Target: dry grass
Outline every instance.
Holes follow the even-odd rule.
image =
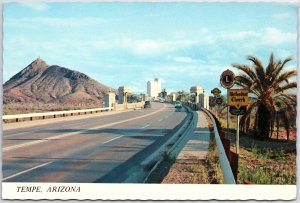
[[[211,183],[208,181],[210,181],[208,177],[208,171],[206,167],[206,164],[204,160],[177,160],[172,166],[169,172],[163,180],[162,183],[173,184],[206,184]]]
[[[259,140],[256,139],[251,136],[240,134],[240,152],[238,174],[238,183],[241,184],[245,183],[262,184],[278,184],[282,185],[289,184],[296,184],[296,131],[292,131],[290,137],[289,141],[286,140],[285,132],[282,128],[279,135],[279,139]],[[230,133],[229,138],[231,142],[231,150],[235,152],[236,150],[236,133]],[[227,123],[223,120],[220,120],[224,127],[225,127],[224,123]],[[234,128],[229,130],[232,132],[235,132]]]
[[[261,150],[255,146],[250,150],[247,150],[241,147],[239,165],[238,183],[244,183],[245,181],[249,181],[256,184],[278,184],[282,185],[291,184],[296,184],[296,153],[292,152],[286,153],[282,148],[278,149],[264,148]]]

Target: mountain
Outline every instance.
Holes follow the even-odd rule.
[[[75,71],[56,65],[49,66],[44,60],[38,58],[4,84],[3,89],[3,101],[4,105],[13,103],[22,104],[53,104],[73,106],[102,106],[103,97],[105,93],[109,92],[112,89],[92,79],[88,76],[82,73]]]

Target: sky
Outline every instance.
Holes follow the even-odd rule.
[[[36,2],[34,3],[5,3],[4,8],[4,22],[3,81],[5,82],[32,62],[39,57],[46,61],[50,65],[57,65],[82,72],[101,83],[116,89],[120,86],[130,86],[134,93],[146,93],[147,81],[160,78],[162,82],[162,86],[167,92],[188,91],[191,86],[199,85],[209,92],[215,87],[220,88],[220,75],[226,68],[238,73],[231,65],[234,63],[251,65],[246,59],[246,55],[253,55],[262,60],[265,66],[268,62],[269,56],[273,52],[276,59],[284,59],[289,56],[293,56],[293,60],[287,64],[287,68],[297,68],[297,8],[295,4],[287,3],[243,3],[239,2],[231,3],[194,3],[181,2],[177,3],[129,3],[79,3],[62,2],[54,3]]]

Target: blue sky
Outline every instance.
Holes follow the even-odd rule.
[[[246,55],[254,55],[261,59],[266,64],[272,51],[277,59],[283,59],[288,56],[292,56],[294,60],[287,65],[288,68],[296,68],[297,60],[297,9],[295,4],[270,3],[138,3],[40,3],[8,3],[4,5],[4,50],[3,79],[4,83],[38,57],[42,58],[50,65],[58,65],[82,72],[102,83],[114,88],[124,85],[130,86],[135,93],[146,92],[146,82],[157,77],[163,79],[162,87],[166,88],[168,92],[182,90],[189,91],[190,86],[199,85],[209,92],[215,87],[220,87],[219,80],[220,74],[227,68],[237,71],[230,67],[232,63],[250,64],[246,59]]]

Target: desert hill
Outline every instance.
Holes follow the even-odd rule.
[[[103,95],[113,89],[106,86],[92,79],[88,76],[82,73],[75,71],[56,65],[49,66],[44,60],[38,58],[4,84],[3,89],[3,101],[4,105],[8,104],[29,105],[27,104],[35,105],[50,104],[68,106],[83,106],[87,107],[92,106],[102,107]]]

